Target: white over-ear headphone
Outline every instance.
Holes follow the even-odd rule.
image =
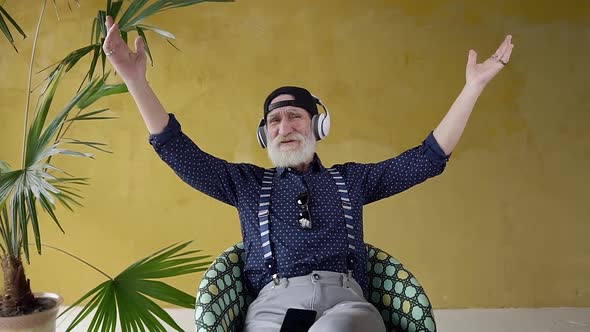
[[[321,140],[327,137],[329,133],[330,129],[330,116],[329,111],[327,108],[319,98],[313,95],[312,96],[318,105],[322,106],[325,112],[314,115],[311,122],[312,130],[316,139],[317,140]],[[263,118],[260,122],[257,129],[257,139],[259,143],[262,148],[266,148],[268,144],[267,139],[267,128],[265,119]]]

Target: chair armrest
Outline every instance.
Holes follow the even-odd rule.
[[[240,244],[229,248],[225,251],[213,262],[204,275],[199,287],[198,293],[196,297],[195,316],[197,331],[218,331],[218,327],[222,327],[224,331],[241,331],[247,308],[253,299],[248,293],[245,286],[246,285],[244,276],[242,272],[244,249]]]
[[[424,289],[415,277],[405,266],[392,256],[377,248],[367,245],[369,259],[367,268],[369,285],[369,300],[378,310],[381,314],[388,331],[409,332],[421,331],[436,332],[436,325],[430,300],[426,294]]]

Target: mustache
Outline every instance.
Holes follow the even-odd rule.
[[[305,138],[302,134],[296,133],[291,133],[293,134],[283,135],[285,136],[281,135],[276,136],[272,143],[275,144],[276,144],[288,141],[299,141],[303,142],[305,139]]]

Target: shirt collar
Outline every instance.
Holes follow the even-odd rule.
[[[309,171],[314,172],[321,172],[325,170],[326,170],[317,154],[314,153],[314,157],[311,163]],[[277,167],[276,170],[276,175],[278,176],[282,176],[287,171],[296,171],[295,169],[282,167]]]

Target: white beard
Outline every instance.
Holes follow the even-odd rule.
[[[305,163],[312,159],[315,153],[316,140],[311,133],[307,137],[301,134],[296,133],[285,136],[277,136],[271,143],[268,148],[268,155],[275,167],[296,167]],[[296,140],[301,142],[300,146],[297,150],[283,151],[280,150],[280,142],[287,141],[290,140]],[[269,140],[268,134],[266,139]]]

